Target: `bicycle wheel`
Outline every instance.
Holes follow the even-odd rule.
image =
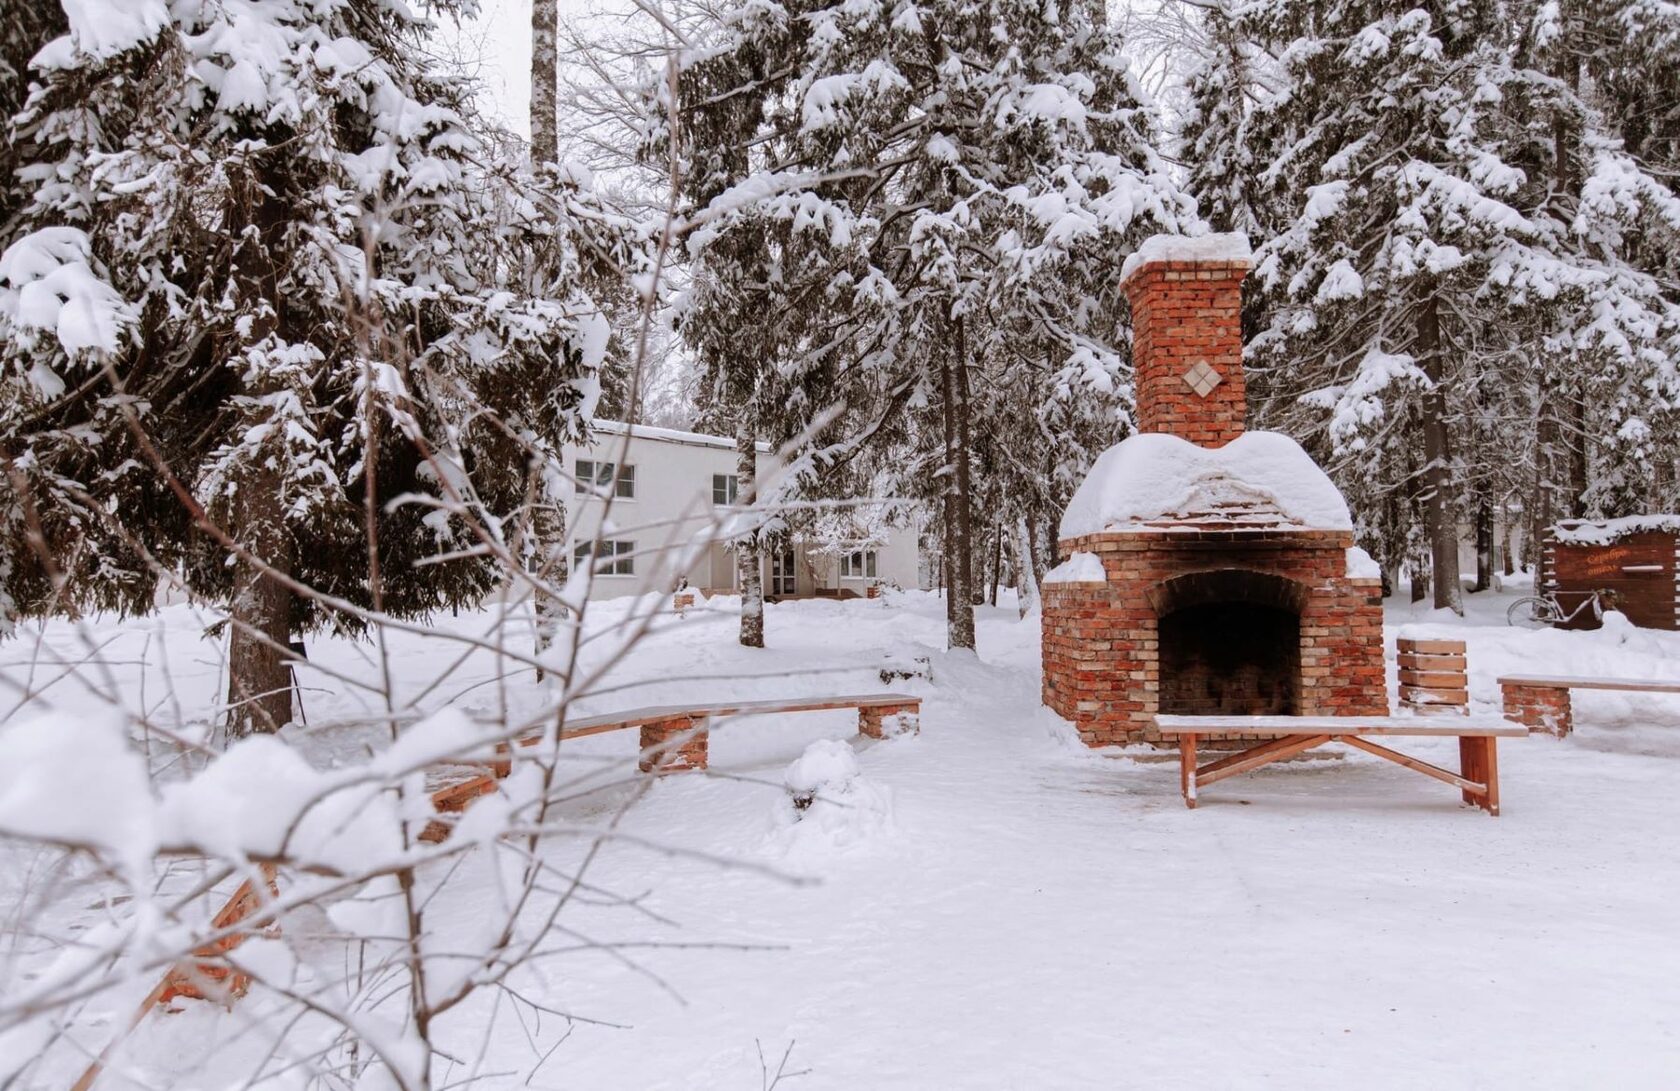
[[[1507,621],[1510,626],[1533,629],[1548,627],[1557,623],[1561,618],[1557,605],[1548,598],[1536,596],[1520,598],[1511,604],[1507,611]]]

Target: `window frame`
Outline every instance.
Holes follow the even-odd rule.
[[[620,464],[604,460],[577,458],[574,467],[574,495],[589,496],[604,499],[609,497],[621,500],[635,500],[636,474],[636,464]]]
[[[878,579],[878,550],[871,548],[862,548],[844,553],[841,557],[841,570],[840,575],[842,579]]]
[[[581,541],[575,544],[573,550],[574,572],[588,563],[590,574],[594,577],[609,577],[618,578],[635,576],[635,552],[636,544],[633,540],[611,539]],[[597,560],[595,548],[598,544],[603,549]]]
[[[739,474],[715,473],[712,476],[712,502],[714,506],[726,507],[735,505],[738,501],[739,495]],[[720,485],[722,486],[721,494],[724,498],[720,499]]]

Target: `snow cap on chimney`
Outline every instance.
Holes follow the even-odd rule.
[[[1169,433],[1204,447],[1219,447],[1242,433],[1246,406],[1241,358],[1241,282],[1252,264],[1247,237],[1239,232],[1198,236],[1156,235],[1145,241],[1121,266],[1121,285],[1132,307],[1137,427],[1142,433]]]

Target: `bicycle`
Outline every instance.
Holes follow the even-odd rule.
[[[1606,609],[1616,609],[1618,597],[1615,591],[1608,589],[1596,589],[1589,593],[1571,610],[1565,610],[1554,592],[1521,598],[1512,603],[1507,611],[1507,621],[1510,626],[1534,629],[1559,626],[1573,621],[1590,606],[1595,620],[1601,620]]]

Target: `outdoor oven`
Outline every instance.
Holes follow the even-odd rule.
[[[1133,310],[1138,432],[1102,454],[1070,503],[1061,525],[1058,564],[1043,586],[1043,699],[1093,746],[1157,741],[1156,714],[1382,715],[1389,711],[1384,676],[1380,574],[1371,559],[1354,546],[1347,503],[1326,475],[1294,440],[1277,433],[1244,431],[1245,401],[1241,359],[1240,284],[1250,265],[1248,244],[1240,234],[1196,237],[1156,236],[1127,259],[1120,276]]]

